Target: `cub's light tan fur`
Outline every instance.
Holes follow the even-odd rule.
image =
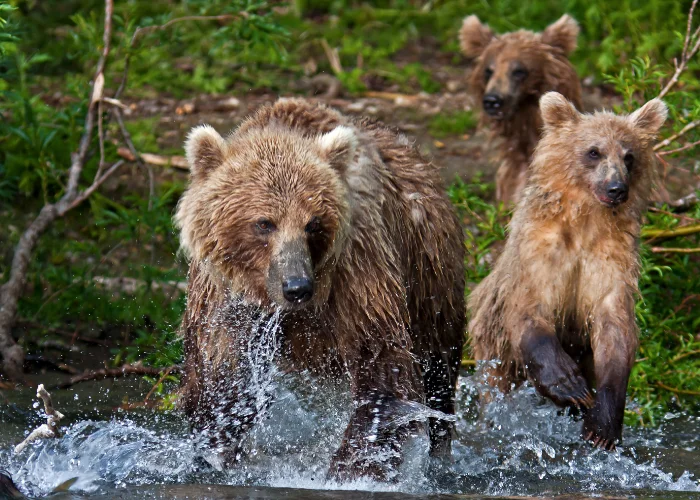
[[[589,374],[589,384],[595,379],[600,397],[602,385],[610,378],[626,386],[638,343],[634,307],[639,271],[638,241],[642,216],[651,192],[654,169],[653,139],[666,117],[666,105],[655,99],[630,116],[619,116],[606,112],[582,116],[560,94],[550,93],[543,96],[541,105],[545,123],[544,134],[533,157],[530,180],[514,213],[504,251],[489,276],[474,290],[469,299],[471,344],[476,360],[500,360],[502,365],[490,371],[490,382],[505,391],[528,376],[522,352],[525,332],[532,328],[552,333],[585,371],[585,358],[593,356],[594,374]],[[616,207],[607,207],[597,198],[595,189],[613,169],[623,170],[629,181],[629,200]],[[581,163],[590,148],[598,148],[609,153],[609,167],[592,168]],[[629,172],[615,159],[625,152],[634,155],[634,165]],[[612,437],[593,434],[589,439],[605,441]],[[572,403],[584,401],[586,397],[580,394],[570,399]],[[588,415],[597,415],[595,406]],[[589,432],[596,422],[589,422]]]
[[[241,344],[249,341],[254,318],[280,308],[283,345],[279,363],[291,370],[308,370],[320,376],[349,376],[356,408],[331,471],[339,477],[371,475],[384,480],[400,459],[400,429],[368,440],[369,427],[391,419],[391,408],[411,399],[448,413],[454,413],[454,392],[464,333],[464,284],[462,231],[435,166],[423,159],[406,138],[374,122],[353,120],[327,107],[296,99],[286,99],[260,109],[225,140],[209,127],[196,128],[188,138],[187,153],[192,169],[191,183],[178,205],[176,216],[183,248],[190,259],[188,302],[182,326],[185,339],[186,367],[183,379],[182,405],[196,428],[211,434],[213,443],[230,445],[236,455],[239,437],[253,422],[257,411],[246,390],[248,368],[241,356]],[[284,247],[293,241],[309,255],[315,287],[312,300],[302,306],[286,304],[276,283],[274,268]],[[435,420],[430,431],[435,451],[449,452],[449,424]],[[276,224],[276,231],[263,237],[255,233],[256,222],[263,216]],[[319,218],[323,231],[310,236],[304,229],[311,217]],[[392,456],[382,462],[371,459],[373,450],[389,449]],[[236,413],[238,424],[219,424],[220,414]]]
[[[469,83],[476,101],[480,106],[485,94],[493,92],[503,96],[505,113],[500,119],[495,119],[482,112],[481,125],[490,129],[493,145],[497,144],[500,163],[496,176],[497,201],[516,202],[527,181],[527,169],[542,127],[542,121],[538,106],[539,98],[547,91],[557,91],[573,102],[578,109],[582,109],[580,82],[574,68],[568,60],[569,54],[575,50],[579,27],[574,19],[566,14],[540,33],[524,30],[497,35],[486,25],[481,23],[476,15],[466,17],[459,35],[461,48],[466,57],[475,60]],[[527,70],[527,76],[522,82],[512,77],[514,69]],[[493,72],[489,79],[484,76],[487,70]]]

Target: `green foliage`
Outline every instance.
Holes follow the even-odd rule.
[[[472,130],[476,127],[478,120],[472,111],[459,111],[449,114],[440,113],[434,116],[431,121],[428,128],[431,135],[436,138],[442,138],[451,135],[457,135],[464,134]]]
[[[630,382],[629,395],[638,405],[636,411],[627,413],[628,423],[640,422],[655,425],[663,412],[675,409],[692,409],[697,403],[700,392],[700,326],[700,260],[691,254],[651,252],[650,244],[675,248],[697,248],[700,244],[700,236],[696,235],[654,243],[653,239],[642,247],[642,274],[640,280],[640,298],[636,306],[637,318],[640,329],[640,346],[637,363],[634,368]],[[648,229],[671,229],[679,226],[679,216],[650,212]],[[700,223],[700,206],[683,216],[690,220]]]
[[[510,214],[502,204],[496,205],[488,201],[493,197],[494,185],[481,181],[481,176],[476,176],[469,184],[458,179],[448,188],[448,195],[457,209],[465,228],[465,246],[467,254],[465,263],[467,287],[467,293],[484,278],[488,275],[494,260],[492,253],[494,246],[506,240],[506,227]]]
[[[258,0],[180,0],[165,2],[115,2],[113,47],[105,78],[109,96],[120,83],[127,54],[131,60],[126,98],[173,96],[179,98],[201,93],[242,93],[257,89],[283,93],[299,91],[289,83],[320,72],[333,73],[323,42],[337,52],[342,71],[337,75],[349,95],[380,89],[409,93],[441,91],[443,80],[463,78],[466,65],[459,54],[457,32],[465,15],[476,14],[499,32],[525,27],[539,31],[565,13],[571,13],[582,25],[579,47],[571,57],[580,74],[611,84],[624,100],[618,111],[630,111],[657,94],[672,72],[668,61],[681,50],[689,1],[625,0],[616,3],[578,0],[528,2],[504,0],[486,2],[390,0],[368,3],[347,0],[294,2],[293,9]],[[183,293],[164,290],[163,283],[184,281],[186,271],[177,259],[177,237],[170,219],[186,178],[157,171],[155,190],[151,198],[147,174],[134,167],[123,175],[121,187],[97,193],[90,201],[51,227],[40,243],[30,269],[28,292],[19,304],[22,341],[31,350],[43,337],[63,338],[58,330],[71,330],[88,337],[97,333],[112,343],[114,363],[141,360],[160,367],[179,362],[183,348],[176,334],[184,303]],[[8,276],[11,251],[25,226],[44,201],[54,201],[62,195],[71,152],[76,150],[84,125],[90,79],[102,45],[102,0],[66,0],[59,2],[17,2],[18,10],[0,0],[0,227],[10,228],[0,235],[0,276]],[[642,244],[642,273],[637,315],[641,331],[639,358],[630,382],[630,395],[639,407],[628,415],[628,422],[656,423],[664,411],[691,408],[699,391],[700,267],[698,254],[654,253],[650,247],[699,248],[698,235]],[[467,281],[470,289],[489,273],[497,247],[505,240],[509,211],[491,203],[493,187],[477,176],[468,183],[458,181],[449,190],[465,225]],[[665,137],[700,117],[696,60],[667,99],[672,116]],[[160,115],[126,121],[138,150],[162,154],[181,154],[180,147],[164,146],[157,131]],[[434,115],[427,129],[434,138],[470,133],[477,123],[471,111]],[[649,213],[648,228],[672,228],[700,218],[697,208],[683,216]],[[144,284],[131,293],[105,288],[95,277],[130,277]],[[231,18],[178,22],[164,29],[144,30],[134,46],[130,43],[138,27],[158,26],[183,16],[224,16]],[[82,183],[88,183],[96,171],[99,154],[95,139]],[[687,165],[696,151],[687,150],[667,159]],[[697,128],[669,147],[700,140]],[[109,138],[120,141],[117,127],[104,115]],[[106,143],[106,162],[117,160],[112,139]],[[168,391],[170,375],[157,388],[158,395]]]

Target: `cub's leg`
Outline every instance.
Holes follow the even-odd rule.
[[[621,441],[626,395],[629,377],[634,362],[638,341],[634,316],[633,301],[632,297],[626,297],[618,301],[617,307],[607,308],[597,316],[591,336],[596,384],[595,404],[585,415],[582,434],[584,439],[592,441],[595,446],[606,449],[614,449],[617,442]]]
[[[540,394],[550,399],[558,405],[567,406],[589,407],[593,405],[593,399],[587,383],[575,361],[564,351],[554,329],[537,323],[531,320],[525,320],[525,328],[519,346],[522,359],[528,377],[532,382]]]

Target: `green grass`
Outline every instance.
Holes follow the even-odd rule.
[[[130,82],[124,99],[167,97],[190,98],[199,94],[293,93],[299,78],[333,72],[321,41],[337,51],[342,70],[338,76],[350,98],[374,85],[404,93],[441,92],[444,78],[463,79],[467,67],[458,50],[457,33],[463,17],[474,12],[500,32],[525,27],[540,30],[567,11],[581,22],[582,32],[573,61],[581,76],[611,83],[624,102],[618,111],[628,111],[656,94],[669,72],[669,61],[680,50],[689,1],[627,0],[617,3],[577,0],[528,2],[504,0],[490,2],[383,0],[371,7],[362,2],[307,0],[273,11],[266,4],[245,0],[149,2],[116,2],[112,55],[107,67],[106,86],[110,94],[120,83],[126,54],[131,54]],[[146,175],[135,167],[125,171],[126,187],[103,191],[51,228],[42,238],[31,265],[28,288],[20,304],[20,321],[29,324],[21,340],[27,348],[66,324],[85,335],[95,331],[116,330],[122,337],[115,347],[113,362],[142,360],[161,367],[179,361],[182,347],[175,336],[185,297],[170,298],[144,287],[134,296],[106,291],[95,285],[94,276],[128,276],[148,283],[186,279],[182,262],[176,258],[177,238],[170,219],[186,177],[167,175],[158,183],[150,211]],[[103,2],[99,0],[57,2],[12,2],[16,10],[0,2],[0,57],[0,227],[14,226],[15,230],[0,232],[0,275],[6,280],[14,244],[41,202],[58,200],[65,186],[65,171],[82,132],[90,80],[101,48]],[[628,423],[655,424],[666,411],[694,408],[700,388],[700,346],[696,337],[700,328],[700,255],[653,253],[642,243],[643,269],[637,313],[642,342],[628,392],[638,406],[628,414]],[[451,186],[450,195],[466,225],[467,279],[470,289],[489,273],[491,247],[505,238],[509,212],[492,204],[493,186],[477,178]],[[672,117],[666,136],[700,116],[696,60],[677,89],[667,97]],[[162,146],[167,126],[156,116],[127,121],[136,146],[143,152],[181,154],[180,145]],[[229,23],[187,22],[142,37],[134,49],[128,46],[136,27],[161,24],[179,16],[243,12],[246,17]],[[427,126],[435,139],[470,133],[477,124],[472,112],[457,111],[435,115]],[[700,208],[682,215],[648,214],[649,228],[670,228],[700,217]],[[655,243],[651,245],[687,248],[700,247],[698,234]],[[81,183],[86,186],[97,169],[96,140]],[[690,150],[667,160],[693,162],[696,151]],[[116,160],[116,146],[108,140],[105,151],[108,163]],[[697,128],[686,139],[700,140]],[[113,122],[107,128],[118,139]]]
[[[449,114],[441,113],[434,116],[431,120],[428,129],[430,134],[436,138],[443,138],[448,136],[461,135],[473,131],[477,124],[478,120],[472,111],[460,111]]]

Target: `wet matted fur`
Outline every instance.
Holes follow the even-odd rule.
[[[641,218],[650,196],[655,168],[653,145],[656,134],[666,117],[666,108],[662,101],[653,100],[629,116],[617,116],[606,111],[583,116],[561,94],[549,93],[542,98],[541,107],[545,125],[544,134],[533,156],[530,180],[514,213],[504,250],[489,276],[474,290],[469,299],[471,348],[477,361],[500,360],[498,367],[483,365],[490,384],[506,391],[528,377],[540,392],[558,404],[586,407],[583,436],[601,447],[612,448],[621,437],[627,385],[638,342],[634,308],[640,267],[638,251]],[[595,398],[590,394],[595,385]]]
[[[471,91],[477,103],[482,106],[486,95],[500,103],[498,109],[491,109],[492,115],[482,110],[480,125],[490,130],[492,144],[497,144],[499,165],[496,176],[497,201],[516,202],[527,181],[527,170],[533,152],[539,138],[542,125],[538,104],[540,97],[548,91],[558,91],[582,110],[581,87],[575,70],[567,58],[576,47],[579,28],[575,20],[566,14],[539,34],[525,29],[498,35],[473,15],[465,18],[459,35],[462,52],[474,62],[469,81]]]
[[[207,125],[193,130],[185,146],[191,167],[191,182],[178,205],[176,216],[183,248],[190,261],[188,300],[182,328],[185,339],[185,366],[181,404],[196,429],[203,431],[231,462],[240,458],[240,441],[268,400],[249,389],[255,369],[247,352],[264,340],[272,314],[278,314],[280,349],[276,362],[289,370],[307,370],[321,376],[349,376],[355,408],[343,441],[332,462],[331,475],[343,479],[365,475],[387,480],[401,459],[400,446],[409,428],[392,424],[393,418],[417,401],[443,413],[454,414],[454,394],[464,339],[464,255],[462,230],[435,166],[424,159],[406,138],[377,123],[347,117],[330,108],[298,99],[283,99],[256,112],[225,139]],[[430,423],[431,453],[450,455],[451,423],[433,418]],[[312,288],[312,296],[305,292],[296,300],[288,300],[291,281]]]

